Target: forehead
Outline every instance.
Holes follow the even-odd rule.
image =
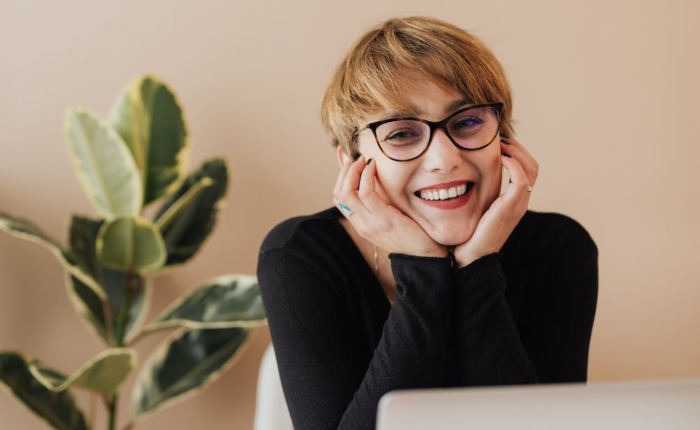
[[[453,89],[447,88],[422,75],[414,74],[406,77],[398,84],[402,90],[394,97],[387,97],[384,105],[372,110],[365,116],[364,120],[373,121],[398,117],[418,117],[430,120],[439,120],[462,107],[474,104],[471,99]]]

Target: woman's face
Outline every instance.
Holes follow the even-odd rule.
[[[423,155],[412,161],[398,162],[387,158],[380,150],[371,130],[364,130],[359,135],[359,152],[367,158],[376,161],[378,189],[389,203],[419,224],[433,240],[444,245],[456,245],[466,242],[472,235],[481,217],[498,196],[501,184],[501,146],[498,138],[485,148],[473,151],[459,149],[451,142],[441,128],[434,132],[431,144]],[[428,79],[419,76],[409,80],[405,94],[408,102],[419,112],[422,119],[439,122],[455,111],[469,104],[458,104],[462,98],[460,94],[444,91]],[[448,190],[454,187],[453,193],[463,192],[466,184],[466,194],[447,200],[430,200],[423,198],[441,190]],[[391,116],[391,112],[385,111],[371,115],[364,124],[385,119]]]

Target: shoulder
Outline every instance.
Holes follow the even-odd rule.
[[[281,294],[281,291],[289,291],[294,297],[308,295],[318,298],[322,292],[339,296],[343,294],[341,287],[353,264],[352,242],[338,220],[339,213],[334,207],[315,214],[291,218],[280,223],[271,230],[263,241],[258,257],[257,273],[263,298],[269,296],[268,292],[274,290],[276,296],[290,298]],[[309,294],[301,294],[304,290]]]
[[[352,251],[353,243],[338,220],[339,213],[336,208],[330,208],[315,214],[291,218],[280,223],[271,230],[263,241],[260,250],[258,264],[258,270],[287,270],[290,266],[303,265],[327,276],[333,273],[338,273],[353,262],[354,255]]]
[[[579,222],[568,216],[556,213],[549,213],[528,211],[510,236],[503,250],[524,260],[550,261],[573,260],[595,262],[598,257],[598,249],[593,239],[589,233]]]
[[[337,210],[334,208],[330,208],[315,214],[290,218],[280,223],[269,232],[263,241],[260,250],[263,253],[284,249],[291,246],[295,247],[309,241],[317,241],[324,242],[333,240],[333,236],[337,235],[339,225],[336,215]]]
[[[540,243],[544,242],[553,245],[562,244],[584,246],[592,248],[596,248],[595,242],[589,233],[579,222],[568,216],[557,213],[552,213],[528,211],[523,218],[517,227],[515,233],[528,239],[535,240]]]

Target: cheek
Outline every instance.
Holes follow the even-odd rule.
[[[497,183],[500,189],[500,184],[502,180],[503,167],[501,161],[500,156],[494,158],[491,163],[490,168],[492,178],[493,182]]]
[[[496,182],[500,184],[502,176],[502,165],[501,160],[500,153],[495,151],[491,151],[488,155],[488,157],[485,157],[480,164],[481,166],[480,170],[482,175],[483,181],[489,183]]]
[[[376,166],[377,170],[376,183],[376,191],[388,202],[394,205],[401,202],[404,194],[404,189],[405,181],[402,181],[399,173],[380,162]],[[376,160],[372,162],[377,162]]]
[[[491,155],[480,162],[482,193],[483,204],[487,207],[500,195],[502,179],[503,178],[500,154],[496,153]]]

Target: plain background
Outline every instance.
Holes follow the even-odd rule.
[[[694,1],[422,1],[406,0],[196,1],[0,1],[0,210],[31,219],[63,241],[69,213],[92,214],[68,159],[62,124],[64,108],[79,104],[104,116],[125,82],[147,71],[163,77],[177,92],[187,113],[193,146],[192,168],[211,156],[223,156],[229,161],[232,175],[226,207],[215,231],[195,261],[156,281],[153,313],[208,279],[228,273],[255,273],[258,246],[271,226],[291,216],[312,213],[330,206],[337,169],[335,154],[318,120],[318,108],[326,83],[339,60],[362,32],[389,17],[422,14],[445,19],[479,35],[502,61],[514,88],[516,136],[540,162],[541,173],[531,200],[531,209],[567,213],[588,228],[600,250],[600,295],[590,357],[590,381],[600,381],[700,376],[700,298],[698,161],[700,150],[697,134],[700,64],[700,2]],[[0,349],[21,349],[70,374],[102,348],[74,313],[65,292],[61,267],[47,251],[33,244],[0,233]],[[227,374],[199,395],[144,420],[137,428],[207,429],[252,429],[258,365],[270,334],[260,328],[246,353]],[[0,389],[0,414],[4,428],[35,429],[44,425],[6,392]],[[155,334],[137,346],[142,358],[165,337]],[[124,425],[128,410],[123,399],[120,422]],[[95,428],[106,428],[102,412]],[[79,392],[79,403],[86,405],[88,396]]]

